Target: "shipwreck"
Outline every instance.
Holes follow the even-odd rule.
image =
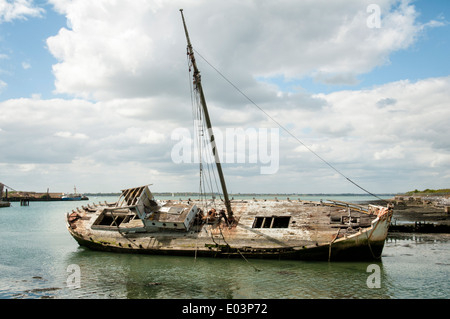
[[[187,42],[187,52],[193,72],[194,92],[199,102],[199,111],[208,132],[217,171],[220,181],[222,200],[212,199],[178,200],[159,200],[154,197],[148,185],[123,190],[116,203],[90,204],[76,209],[66,215],[67,229],[79,245],[95,250],[112,252],[207,257],[267,258],[304,260],[308,259],[329,261],[342,260],[380,260],[393,212],[392,206],[360,205],[331,200],[316,202],[289,199],[283,200],[230,200],[219,156],[214,150],[214,136],[198,69],[182,10],[180,10]]]

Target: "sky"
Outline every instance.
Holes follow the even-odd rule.
[[[69,192],[76,186],[79,192],[117,192],[122,189],[149,184],[154,192],[195,192],[199,190],[199,163],[194,160],[180,161],[180,154],[186,154],[186,134],[194,132],[189,69],[186,54],[186,40],[179,9],[183,7],[215,133],[223,138],[223,169],[229,193],[363,193],[355,184],[373,193],[397,193],[418,189],[450,187],[450,64],[450,2],[445,0],[374,0],[298,1],[136,0],[132,1],[110,0],[0,0],[0,181],[15,190]],[[255,141],[248,134],[245,149],[234,149],[227,132],[257,132]]]

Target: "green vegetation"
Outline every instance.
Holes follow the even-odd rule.
[[[426,189],[422,191],[420,191],[416,189],[417,190],[406,192],[405,195],[446,195],[450,194],[450,189],[436,189],[438,190],[430,189]]]

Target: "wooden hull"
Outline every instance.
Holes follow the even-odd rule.
[[[380,260],[392,215],[392,210],[380,207],[376,207],[377,215],[373,216],[367,227],[350,226],[330,223],[331,216],[345,217],[350,208],[340,205],[325,205],[320,203],[280,202],[242,202],[232,205],[238,219],[233,226],[228,225],[224,221],[193,226],[189,231],[176,231],[161,229],[149,232],[139,228],[111,227],[105,230],[93,229],[94,221],[101,210],[81,210],[75,211],[80,218],[73,218],[75,212],[67,215],[69,232],[80,245],[93,250],[123,253],[201,257],[249,258],[334,261],[341,260]],[[290,224],[284,228],[255,228],[257,216],[279,216],[283,214],[289,214]],[[364,217],[365,212],[352,210],[351,214]]]
[[[144,248],[126,247],[87,240],[79,236],[72,234],[79,245],[97,251],[139,254],[180,256],[199,257],[228,258],[242,258],[292,260],[340,261],[353,261],[380,260],[385,241],[371,241],[363,240],[357,244],[350,240],[346,242],[340,243],[329,245],[323,245],[315,247],[307,247],[300,249],[286,249],[282,250],[274,248],[270,248],[250,251],[245,248],[238,249],[231,247],[218,247],[215,249],[206,250],[178,249]]]

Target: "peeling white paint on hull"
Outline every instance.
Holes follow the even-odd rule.
[[[200,257],[233,257],[283,259],[346,260],[375,260],[380,259],[392,215],[392,209],[388,207],[372,206],[365,207],[338,202],[270,201],[232,201],[234,216],[232,223],[219,214],[209,215],[212,206],[205,207],[200,201],[157,202],[148,191],[147,196],[153,206],[148,203],[139,208],[137,201],[132,205],[108,204],[74,210],[71,214],[67,214],[67,225],[70,233],[80,245],[96,250],[124,253],[195,256]],[[224,207],[219,203],[213,206],[219,213]]]

